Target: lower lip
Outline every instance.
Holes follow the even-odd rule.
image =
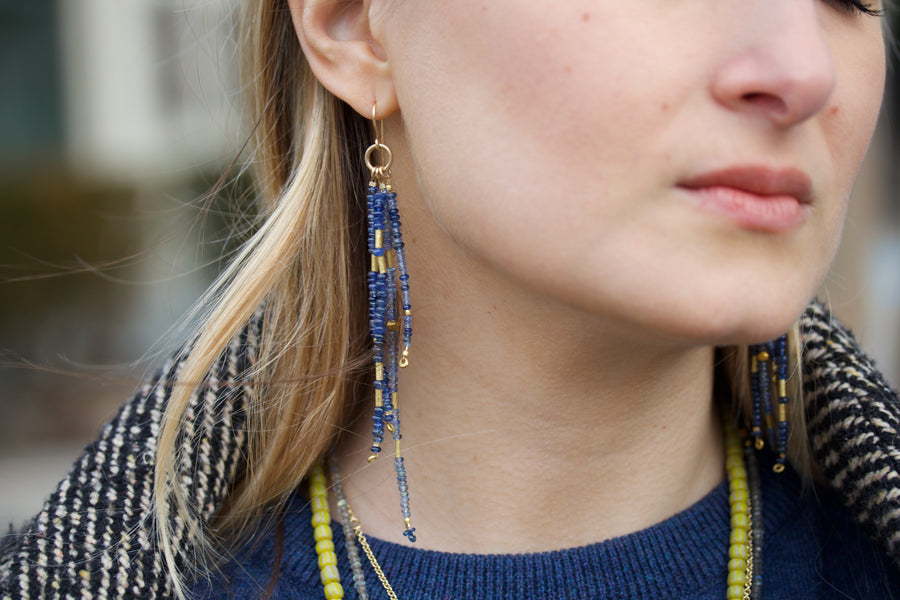
[[[787,195],[759,195],[728,186],[710,186],[698,188],[680,188],[688,193],[700,208],[729,217],[742,226],[751,229],[774,232],[787,231],[797,228],[806,220],[808,213],[808,205],[801,203],[797,198]]]

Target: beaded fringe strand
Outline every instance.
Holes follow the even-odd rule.
[[[788,367],[787,350],[787,336],[785,335],[770,342],[750,347],[750,375],[752,399],[751,436],[757,449],[762,449],[765,445],[765,436],[776,454],[776,462],[773,468],[775,472],[782,472],[786,467],[787,445],[790,429],[787,413],[787,406],[789,399],[787,393]],[[772,400],[773,395],[777,398],[774,404]]]
[[[374,384],[375,404],[372,430],[373,440],[369,462],[375,461],[382,449],[386,429],[394,441],[394,466],[400,495],[401,513],[405,528],[403,534],[412,542],[416,541],[415,530],[412,526],[406,467],[402,453],[398,391],[398,369],[407,366],[412,332],[412,324],[409,279],[397,199],[390,182],[390,168],[392,157],[390,150],[379,138],[379,129],[373,106],[373,119],[376,135],[375,142],[366,150],[365,161],[371,175],[367,190],[368,246],[371,259],[368,277],[370,330],[374,348]],[[376,150],[380,155],[382,164],[373,165],[372,158]]]

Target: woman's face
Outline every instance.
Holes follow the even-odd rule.
[[[405,136],[416,179],[398,169],[401,202],[421,200],[428,216],[409,225],[435,271],[466,263],[566,306],[661,334],[711,343],[746,342],[774,337],[788,327],[820,286],[837,245],[849,192],[875,123],[883,89],[884,53],[880,19],[860,14],[838,0],[641,0],[637,3],[608,0],[388,0],[374,12],[373,28],[390,62],[402,119],[389,124],[388,143]]]

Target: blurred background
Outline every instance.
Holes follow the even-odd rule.
[[[73,460],[147,373],[181,336],[172,327],[215,276],[224,253],[237,242],[231,233],[235,221],[251,209],[247,182],[232,168],[243,142],[234,34],[239,0],[0,0],[0,415],[0,525],[19,524],[34,512]],[[854,330],[894,384],[900,383],[900,124],[900,92],[893,67],[880,128],[855,190],[842,250],[821,294]],[[211,198],[207,193],[224,174],[228,184]]]
[[[234,32],[238,17],[238,0],[0,0],[0,415],[0,525],[17,524],[34,512],[74,459],[151,369],[183,337],[171,328],[209,284],[220,264],[243,181],[229,174],[229,184],[211,200],[205,195],[235,160],[243,143]]]

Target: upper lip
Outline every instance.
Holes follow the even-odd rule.
[[[811,202],[812,186],[810,177],[801,170],[794,168],[775,168],[764,166],[735,166],[703,173],[680,181],[678,186],[690,189],[698,189],[714,187],[729,187],[760,196],[791,196],[797,199],[800,203],[807,204]]]

